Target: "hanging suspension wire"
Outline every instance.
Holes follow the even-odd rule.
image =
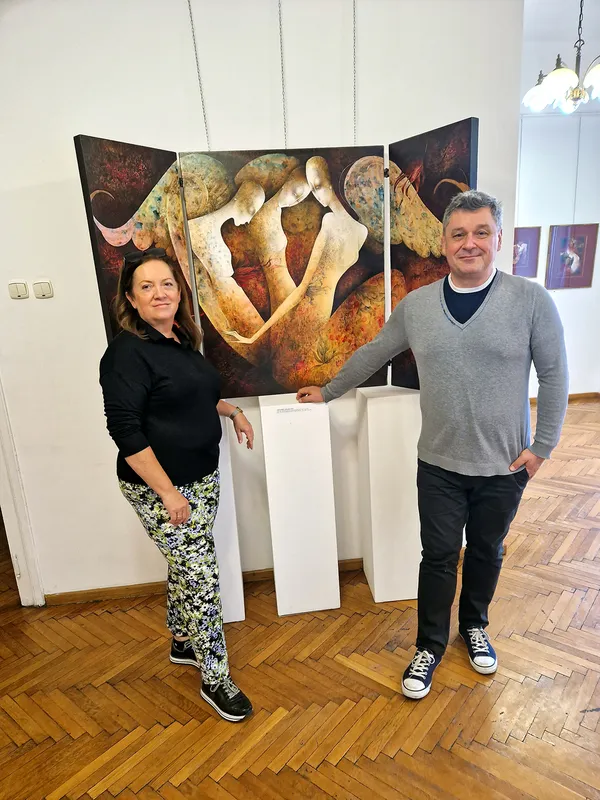
[[[353,123],[354,127],[353,134],[353,141],[355,147],[357,143],[357,29],[356,18],[357,0],[353,0]]]
[[[584,0],[581,0],[580,5],[580,11],[578,25],[578,39],[574,46],[577,48],[578,46],[581,47],[585,44],[585,42],[582,37],[583,31],[583,26],[584,4]]]
[[[203,87],[201,76],[198,53],[193,14],[191,4],[191,0],[187,0],[194,51],[198,82],[200,94],[206,141],[208,151],[211,150],[207,117]]]
[[[282,96],[283,118],[284,142],[285,149],[287,149],[288,142],[287,129],[287,107],[286,90],[285,75],[284,60],[283,37],[282,8],[282,0],[278,0],[279,30],[280,57],[281,73],[281,84]]]
[[[578,77],[580,77],[581,67],[581,52],[585,42],[583,39],[583,24],[584,4],[584,0],[581,0],[580,5],[580,10],[578,26],[578,39],[573,46],[576,50],[576,64],[575,71]]]

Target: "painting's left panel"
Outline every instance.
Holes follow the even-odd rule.
[[[176,263],[183,238],[181,205],[175,152],[87,136],[79,135],[74,138],[91,239],[100,295],[108,339],[116,335],[117,329],[112,307],[124,253],[137,249],[144,250],[153,246],[164,248]]]

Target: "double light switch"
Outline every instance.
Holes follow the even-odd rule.
[[[9,282],[9,294],[12,299],[25,299],[29,297],[29,290],[26,282],[16,280]],[[54,296],[53,287],[51,281],[37,281],[33,283],[33,289],[35,297],[39,299],[46,299]]]
[[[53,297],[53,289],[52,284],[48,281],[39,281],[33,283],[33,287],[34,293],[36,298],[40,299],[44,299]]]
[[[25,299],[29,297],[29,292],[28,288],[27,283],[19,281],[13,281],[9,283],[9,294],[12,299]]]

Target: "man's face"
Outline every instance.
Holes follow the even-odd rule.
[[[497,252],[501,249],[502,237],[502,231],[498,229],[489,208],[484,208],[476,211],[470,211],[458,210],[452,213],[443,235],[442,246],[442,252],[446,257],[452,273],[465,277],[479,275],[484,276],[494,262]]]

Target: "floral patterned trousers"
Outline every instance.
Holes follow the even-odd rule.
[[[200,481],[175,488],[190,502],[190,516],[186,523],[176,526],[170,523],[168,514],[159,496],[148,486],[119,481],[121,491],[134,509],[148,534],[168,561],[167,606],[167,626],[174,636],[188,636],[202,670],[203,681],[212,684],[219,683],[230,674],[224,635],[218,571],[213,534],[213,527],[218,507],[220,483],[218,470]]]

